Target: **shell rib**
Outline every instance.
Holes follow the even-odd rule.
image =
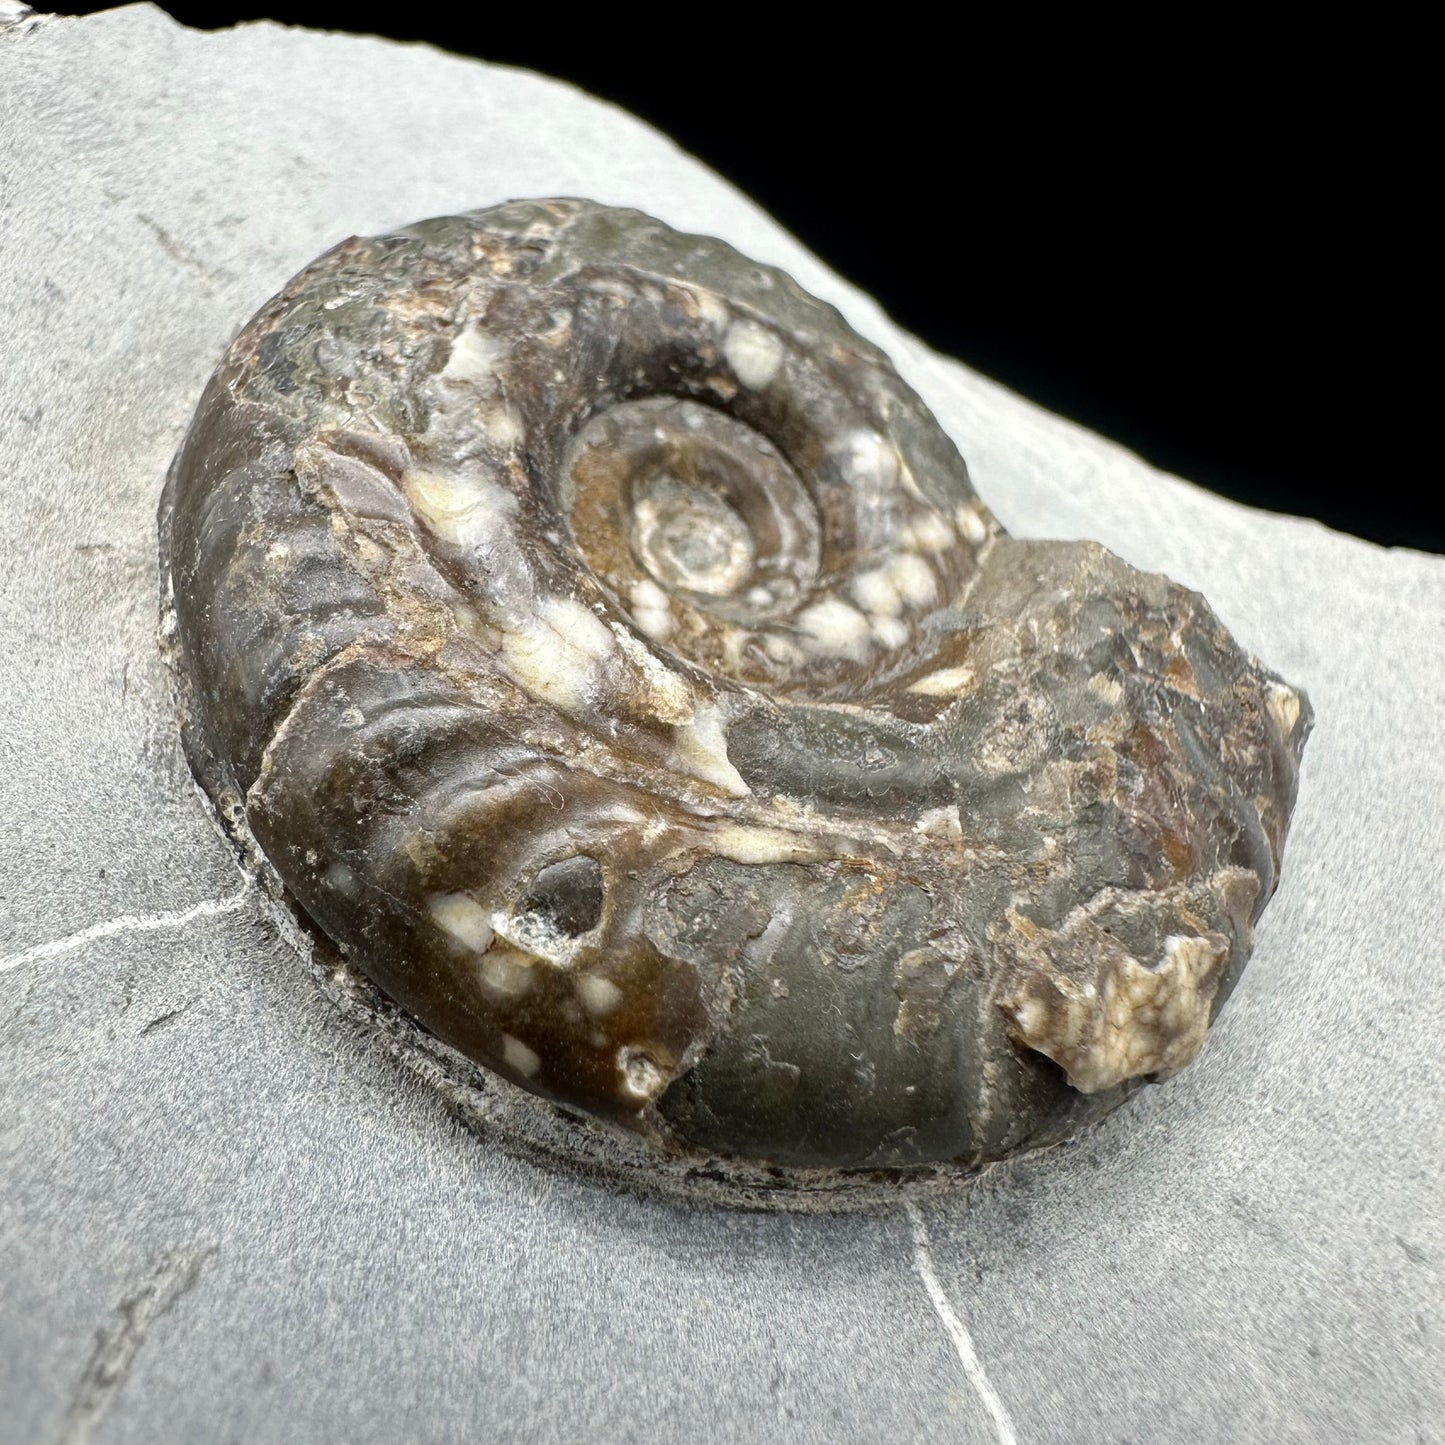
[[[515,203],[340,245],[302,272],[240,333],[211,382],[173,469],[162,514],[189,756],[211,796],[243,817],[297,907],[390,997],[443,1041],[523,1088],[681,1153],[841,1170],[982,1161],[1056,1139],[1190,1061],[1249,954],[1253,924],[1274,889],[1310,713],[1306,699],[1242,653],[1197,594],[1131,568],[1097,545],[1009,539],[974,492],[955,446],[880,353],[784,274],[633,212],[555,199]]]

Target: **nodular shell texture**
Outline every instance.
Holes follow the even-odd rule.
[[[243,329],[210,382],[171,473],[160,520],[183,728],[194,770],[219,809],[253,839],[302,923],[443,1046],[648,1157],[793,1174],[973,1166],[1059,1139],[1192,1060],[1250,953],[1253,925],[1275,888],[1310,712],[1306,699],[1241,651],[1198,594],[1132,568],[1096,544],[1011,539],[975,494],[958,450],[883,355],[785,275],[639,214],[576,200],[521,201],[341,244],[303,271]]]

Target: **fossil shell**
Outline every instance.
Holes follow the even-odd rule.
[[[529,200],[341,244],[301,273],[240,333],[208,387],[172,472],[162,513],[188,753],[210,795],[243,819],[299,910],[402,1008],[455,1049],[527,1090],[686,1154],[846,1169],[983,1161],[1058,1138],[1191,1059],[1250,951],[1253,924],[1274,889],[1310,713],[1306,700],[1242,653],[1197,594],[1131,568],[1095,544],[1012,540],[975,495],[957,449],[880,353],[784,274],[628,210]]]

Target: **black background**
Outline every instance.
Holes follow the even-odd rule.
[[[1440,369],[1424,305],[1423,209],[1434,184],[1403,161],[1416,128],[1408,35],[1298,29],[1266,34],[1259,22],[1170,7],[1108,32],[1099,20],[1018,10],[1004,27],[964,10],[809,11],[806,21],[780,9],[592,10],[418,5],[390,11],[279,1],[268,8],[178,3],[166,7],[182,23],[210,28],[253,18],[414,39],[563,77],[648,119],[751,195],[828,264],[874,296],[906,329],[1038,401],[1124,443],[1160,466],[1251,504],[1300,513],[1383,543],[1445,551],[1438,465],[1414,443],[1428,406],[1425,377]]]

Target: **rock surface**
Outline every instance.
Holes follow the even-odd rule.
[[[0,1440],[634,1440],[639,1433],[736,1440],[1429,1440],[1444,1416],[1445,1066],[1434,1043],[1445,1026],[1445,756],[1438,739],[1445,708],[1445,563],[1238,508],[1189,487],[923,350],[723,183],[638,122],[555,83],[410,47],[261,26],[202,36],[139,6],[81,21],[0,18],[0,304],[5,336],[0,385],[0,608],[8,633],[0,664]],[[1067,1147],[995,1167],[975,1187],[843,1216],[747,1213],[626,1193],[515,1154],[459,1125],[436,1092],[397,1064],[372,1032],[338,1013],[239,878],[190,785],[155,643],[155,504],[166,467],[217,355],[279,282],[336,239],[525,194],[584,194],[640,208],[784,267],[886,349],[967,455],[980,492],[1011,531],[1100,540],[1131,563],[1201,589],[1238,640],[1309,691],[1317,713],[1282,887],[1260,927],[1255,958],[1196,1064]]]

